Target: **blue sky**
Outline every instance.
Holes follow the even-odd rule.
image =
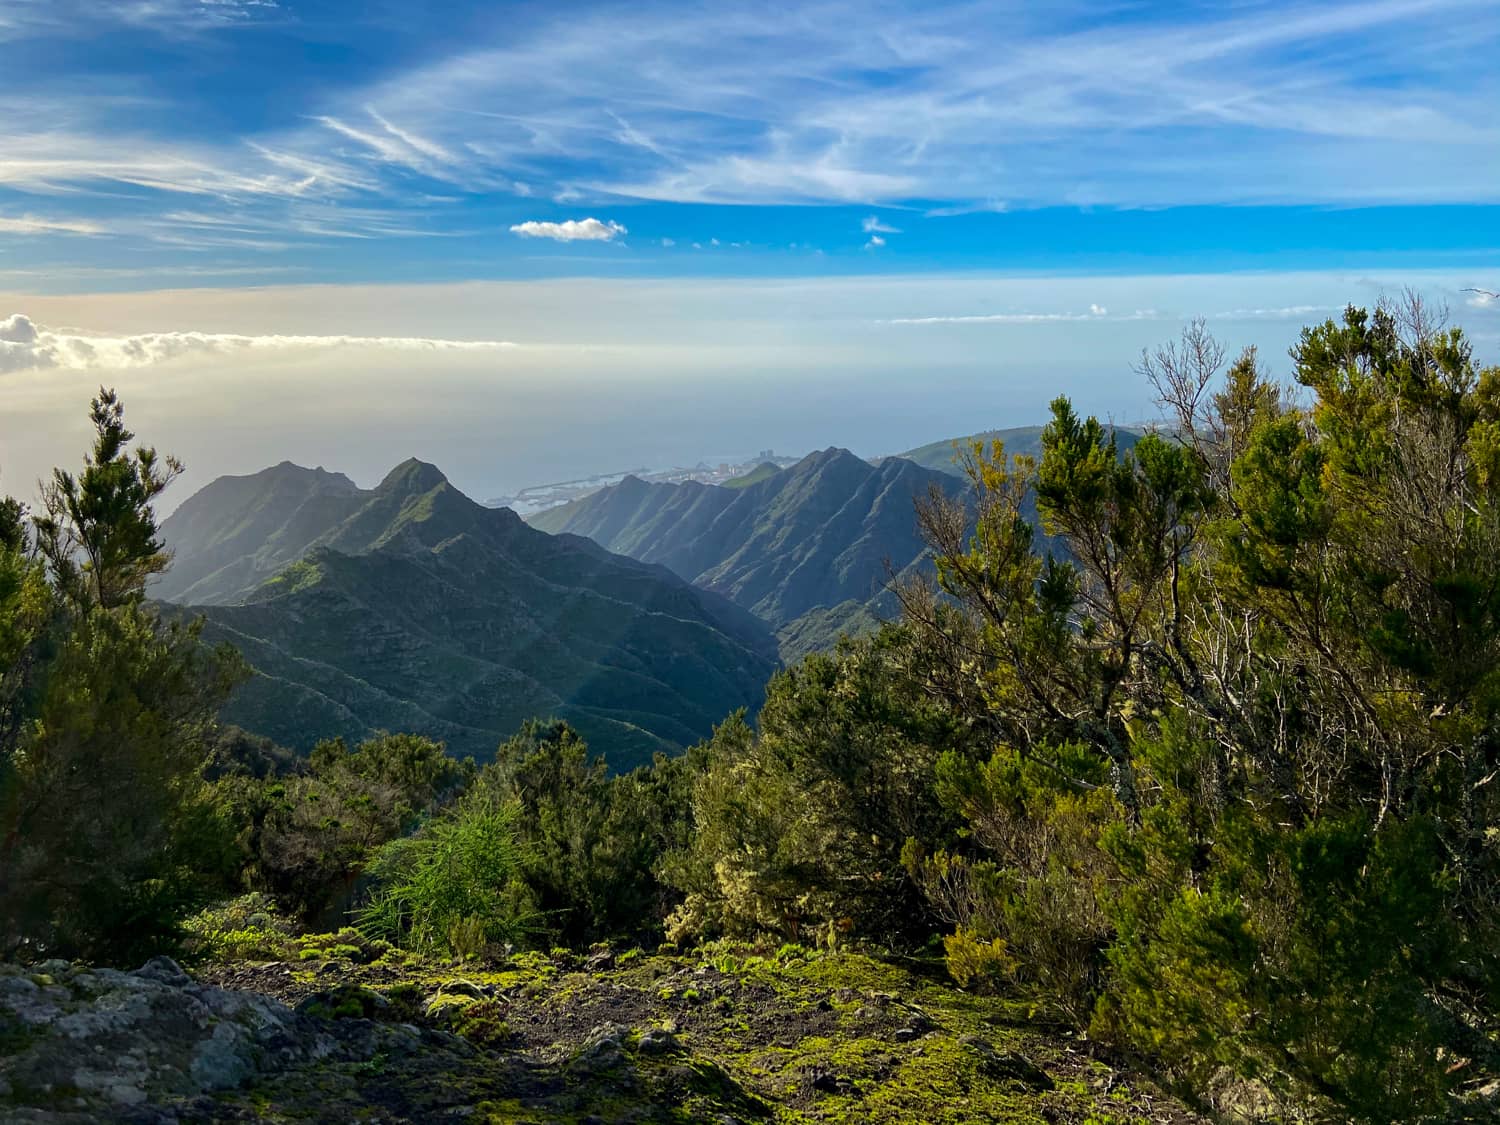
[[[478,496],[579,474],[842,445],[872,456],[988,427],[1039,422],[1059,391],[1099,415],[1138,421],[1156,409],[1131,363],[1200,315],[1231,349],[1254,343],[1278,375],[1303,324],[1415,289],[1466,327],[1483,362],[1500,360],[1500,300],[1472,290],[1500,288],[1500,8],[1494,0],[925,2],[439,3],[381,0],[0,0],[0,482],[31,482],[81,447],[86,399],[102,381],[120,387],[139,433],[188,460],[188,487],[285,459],[343,469],[368,484],[408,453],[438,462]]]
[[[425,281],[556,276],[795,276],[975,270],[1169,272],[1400,264],[1491,266],[1500,243],[1500,11],[1491,0],[1376,0],[1349,4],[1246,0],[1223,3],[1077,2],[710,4],[361,3],[326,0],[0,0],[0,288],[28,292],[281,282]]]

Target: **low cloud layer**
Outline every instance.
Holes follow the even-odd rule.
[[[968,315],[940,315],[886,318],[882,323],[894,325],[954,325],[977,324],[1014,325],[1078,322],[1121,322],[1182,320],[1186,314],[1169,312],[1153,308],[1137,309],[1123,313],[1111,313],[1108,307],[1092,302],[1086,312],[1072,311],[1021,311]],[[1317,321],[1337,313],[1343,306],[1306,304],[1296,306],[1241,308],[1203,314],[1204,319],[1214,321]]]
[[[368,348],[409,351],[471,352],[510,349],[518,345],[507,341],[459,340],[412,337],[378,337],[335,335],[243,335],[180,331],[119,336],[96,335],[75,329],[54,329],[39,325],[23,313],[0,318],[0,373],[39,369],[79,370],[147,367],[186,356],[225,355],[257,350]]]
[[[603,221],[591,217],[581,220],[568,220],[563,222],[529,221],[514,225],[509,228],[511,232],[529,238],[545,238],[562,242],[585,241],[611,241],[628,233],[627,228],[615,221]]]
[[[889,318],[885,323],[896,325],[1017,324],[1093,321],[1135,321],[1163,319],[1165,315],[1154,309],[1143,309],[1124,314],[1110,314],[1105,306],[1093,302],[1087,312],[1013,312],[972,315],[949,315]]]

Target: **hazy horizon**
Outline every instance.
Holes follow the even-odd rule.
[[[7,422],[0,436],[0,482],[22,496],[54,465],[75,466],[84,448],[87,400],[101,383],[118,388],[139,438],[183,458],[189,471],[164,500],[168,509],[215,476],[253,472],[284,460],[341,471],[367,487],[408,455],[434,462],[464,491],[480,499],[570,477],[752,454],[767,447],[791,455],[838,444],[868,458],[983,429],[1039,423],[1055,394],[1068,393],[1083,410],[1125,423],[1157,416],[1149,389],[1132,369],[1142,349],[1174,338],[1188,318],[1202,315],[1231,348],[1257,344],[1271,370],[1287,375],[1287,352],[1303,326],[1335,314],[1345,301],[1370,303],[1415,287],[1465,325],[1485,361],[1500,358],[1500,307],[1463,289],[1483,278],[1462,272],[1394,270],[1380,272],[1118,277],[982,277],[692,281],[592,279],[429,286],[283,287],[48,297],[0,294],[0,338],[29,336],[0,345],[0,396]]]

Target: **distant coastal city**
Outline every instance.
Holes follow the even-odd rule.
[[[756,474],[766,466],[781,469],[796,463],[799,458],[776,454],[772,449],[765,449],[749,460],[735,462],[723,461],[712,463],[701,461],[693,468],[679,467],[657,470],[643,468],[590,476],[571,480],[527,487],[513,494],[494,497],[485,501],[486,506],[493,508],[509,508],[525,518],[581,498],[633,475],[648,482],[681,483],[692,481],[709,484],[731,484],[739,479]]]

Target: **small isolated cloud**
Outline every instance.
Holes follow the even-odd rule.
[[[509,341],[473,341],[404,337],[318,336],[269,335],[257,336],[179,331],[117,337],[91,334],[76,330],[54,330],[38,325],[24,314],[14,314],[0,320],[0,373],[39,369],[75,371],[99,368],[141,368],[187,356],[217,356],[265,349],[324,349],[348,347],[430,351],[491,351],[518,347]]]
[[[675,240],[669,237],[660,239],[662,247],[670,248],[676,245]]]
[[[1089,309],[1090,314],[1094,316],[1106,316],[1108,312],[1107,308],[1096,303],[1091,303]]]
[[[47,233],[65,233],[87,235],[95,235],[104,233],[103,228],[94,223],[74,220],[50,219],[29,214],[25,214],[19,217],[10,217],[0,216],[0,234],[8,233],[25,235]]]
[[[590,217],[582,220],[568,220],[560,223],[544,221],[529,221],[514,225],[509,228],[511,232],[527,238],[546,238],[562,242],[585,241],[611,241],[628,233],[627,228],[616,221],[603,221]]]
[[[878,234],[872,234],[864,248],[868,250],[873,249],[877,249],[886,245],[886,240]]]
[[[901,233],[900,229],[886,223],[876,216],[869,216],[862,221],[862,232],[869,234],[888,234]]]
[[[1500,293],[1477,289],[1472,291],[1465,304],[1472,308],[1485,310],[1500,308]]]

